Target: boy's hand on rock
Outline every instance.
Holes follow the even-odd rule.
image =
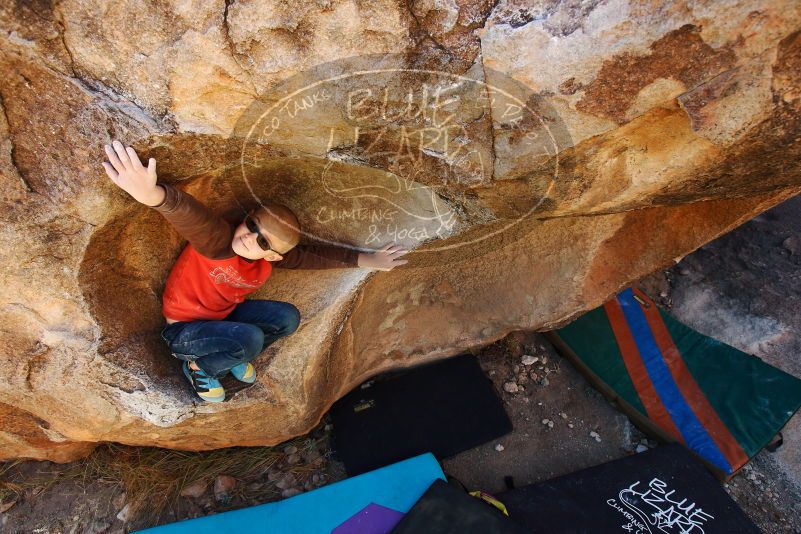
[[[376,252],[370,253],[360,253],[358,260],[358,267],[384,271],[388,271],[397,266],[406,264],[409,260],[403,260],[399,258],[409,252],[399,245],[391,244],[387,244]]]
[[[109,161],[103,162],[102,164],[109,178],[118,186],[139,202],[149,206],[156,206],[163,202],[165,195],[164,188],[157,186],[156,160],[150,157],[148,167],[144,167],[135,151],[132,147],[126,147],[119,141],[115,140],[111,145],[105,145],[105,151]]]

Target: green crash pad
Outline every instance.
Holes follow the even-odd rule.
[[[697,332],[671,317],[639,290],[627,289],[600,307],[590,311],[565,327],[551,333],[551,338],[562,353],[569,359],[605,394],[614,400],[641,426],[664,439],[683,443],[723,479],[731,476],[772,439],[801,405],[801,380],[733,347]]]

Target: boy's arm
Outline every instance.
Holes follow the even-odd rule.
[[[294,269],[315,269],[348,268],[358,267],[377,270],[388,271],[397,266],[404,265],[407,261],[399,258],[407,253],[407,250],[398,245],[389,244],[371,253],[363,252],[350,248],[321,245],[299,245],[283,255],[283,259],[272,264],[276,267]]]
[[[298,245],[283,255],[283,259],[273,263],[273,267],[292,269],[325,269],[358,267],[359,251],[349,248],[320,245]]]
[[[231,249],[233,230],[232,225],[215,213],[192,196],[168,184],[158,184],[157,186],[165,189],[164,201],[159,204],[151,207],[161,213],[167,220],[183,237],[187,239],[200,254],[211,259],[222,259],[231,257],[235,254]]]
[[[157,183],[156,160],[150,157],[148,167],[143,166],[138,156],[132,147],[126,147],[119,141],[115,140],[112,144],[104,147],[110,161],[102,164],[109,178],[118,186],[139,202],[157,210],[172,224],[181,235],[187,239],[200,254],[213,259],[219,259],[233,256],[233,252],[230,248],[233,232],[231,225],[188,194],[169,185]]]

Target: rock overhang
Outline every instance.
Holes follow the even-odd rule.
[[[3,65],[10,74],[2,86],[2,182],[7,224],[3,234],[5,346],[12,356],[0,369],[7,382],[1,398],[17,430],[4,437],[6,456],[50,457],[62,461],[85,453],[101,440],[192,449],[273,443],[309,429],[337,397],[362,379],[382,370],[447,355],[491,341],[513,328],[549,328],[598,303],[634,279],[671,262],[799,189],[799,15],[797,6],[763,3],[746,10],[720,4],[652,13],[638,5],[621,1],[589,5],[578,11],[558,6],[524,17],[513,2],[436,8],[386,6],[399,26],[363,33],[360,52],[386,53],[386,67],[467,77],[478,101],[499,70],[526,87],[525,102],[543,117],[558,115],[563,126],[556,151],[521,151],[521,133],[502,121],[503,107],[456,114],[476,148],[474,155],[448,161],[433,132],[428,138],[376,123],[354,135],[359,115],[321,113],[285,131],[280,142],[252,144],[242,177],[243,136],[236,135],[236,122],[282,78],[269,68],[269,49],[252,49],[257,30],[242,24],[246,12],[270,19],[253,4],[238,1],[223,13],[211,5],[148,28],[146,58],[130,53],[138,43],[108,43],[109,36],[77,27],[95,7],[77,1],[31,14],[20,4],[3,9]],[[410,186],[390,209],[406,228],[426,217],[420,207],[454,215],[447,232],[408,232],[400,239],[418,247],[405,268],[380,274],[278,272],[258,296],[299,302],[309,322],[259,359],[260,386],[221,408],[194,404],[159,337],[159,291],[182,242],[156,213],[134,206],[90,165],[110,137],[120,137],[159,162],[160,175],[226,212],[268,197],[296,203],[315,236],[363,246],[371,225],[389,217],[340,194],[356,185],[387,193],[393,183]],[[353,54],[351,37],[322,54],[313,46],[281,59],[298,84]],[[307,38],[348,10],[319,13],[305,8],[291,20]],[[420,167],[399,165],[390,156],[407,143]],[[143,82],[128,73],[158,70],[160,79]],[[454,161],[461,175],[443,181]],[[611,88],[618,88],[619,98],[602,97]],[[387,83],[410,83],[408,73]],[[370,96],[381,105],[381,86]],[[107,50],[105,63],[92,51]],[[157,10],[148,17],[173,17]]]

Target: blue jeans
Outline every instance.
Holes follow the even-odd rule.
[[[179,359],[196,363],[198,367],[211,377],[220,378],[226,375],[230,369],[242,363],[251,361],[277,339],[290,335],[298,328],[300,321],[300,313],[294,305],[285,302],[268,300],[247,300],[237,305],[231,313],[222,320],[183,321],[169,324],[162,330],[161,335],[175,357]]]

